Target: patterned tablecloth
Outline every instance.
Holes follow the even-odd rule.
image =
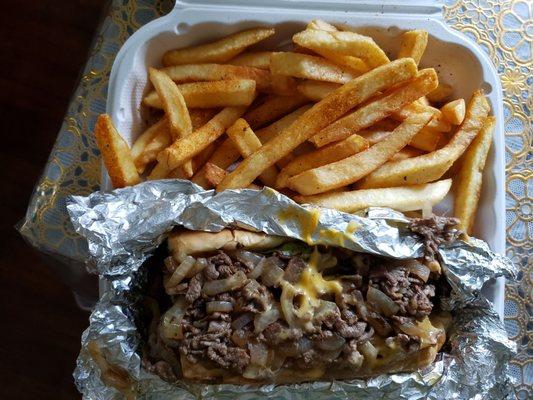
[[[532,87],[533,79],[533,0],[527,0],[445,0],[444,17],[448,23],[481,45],[496,66],[503,86],[506,145],[506,197],[507,255],[523,269],[515,282],[508,282],[506,289],[505,322],[509,336],[518,343],[518,354],[512,363],[513,374],[518,378],[516,393],[519,399],[533,398],[533,271],[531,238],[533,234],[533,183],[531,113],[533,109]],[[171,1],[115,0],[110,4],[107,16],[101,26],[80,83],[68,109],[64,122],[41,179],[36,187],[25,218],[19,228],[26,239],[41,250],[69,261],[65,263],[64,276],[80,274],[79,263],[83,261],[86,250],[72,230],[65,211],[64,196],[71,194],[86,194],[99,189],[100,171],[99,153],[91,133],[97,115],[105,111],[106,94],[108,77],[115,56],[124,41],[137,29],[149,21],[169,11],[172,7]],[[72,282],[80,279],[68,279]]]

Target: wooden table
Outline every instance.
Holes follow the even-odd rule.
[[[81,398],[74,386],[72,375],[80,345],[80,335],[88,324],[88,314],[78,308],[68,287],[62,283],[56,273],[51,272],[46,261],[27,245],[14,229],[14,225],[23,217],[29,197],[45,163],[56,136],[80,70],[83,66],[101,15],[107,2],[103,0],[21,0],[2,2],[0,17],[1,59],[0,66],[0,123],[1,151],[0,176],[4,186],[0,202],[0,285],[0,399],[70,399]]]

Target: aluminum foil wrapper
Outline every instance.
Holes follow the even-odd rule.
[[[130,398],[145,399],[256,399],[264,397],[284,399],[307,399],[312,390],[313,399],[422,399],[500,399],[512,397],[511,380],[507,365],[515,350],[515,344],[508,340],[501,321],[481,292],[483,285],[498,276],[513,277],[517,272],[515,266],[505,257],[493,253],[485,242],[475,239],[468,242],[458,241],[439,250],[444,273],[452,289],[450,296],[441,300],[444,307],[453,311],[453,322],[445,351],[440,353],[435,362],[424,370],[412,373],[382,375],[366,380],[335,381],[287,385],[246,386],[179,383],[170,384],[144,369],[141,362],[142,337],[136,324],[139,320],[139,300],[144,295],[145,271],[141,267],[174,226],[183,226],[189,229],[215,232],[227,227],[239,227],[302,240],[310,244],[326,244],[398,259],[421,257],[423,246],[421,239],[408,229],[409,220],[402,214],[388,209],[374,208],[355,215],[297,204],[285,196],[271,189],[255,190],[206,191],[188,181],[164,180],[147,182],[108,193],[96,192],[87,197],[74,196],[67,198],[67,207],[75,230],[87,240],[90,256],[87,266],[100,275],[105,287],[100,300],[91,315],[90,325],[82,337],[82,347],[74,375],[78,387],[85,399],[121,399],[124,394],[102,380],[101,371],[88,350],[91,343],[96,344],[113,370],[121,372],[131,384]]]

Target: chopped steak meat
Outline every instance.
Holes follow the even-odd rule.
[[[292,284],[297,283],[300,279],[301,274],[307,266],[304,260],[299,257],[292,257],[289,261],[284,273],[283,278],[287,281]]]
[[[412,269],[398,261],[390,265],[378,257],[340,255],[338,265],[328,270],[342,271],[342,276],[338,279],[342,287],[342,292],[317,293],[308,319],[289,325],[283,318],[283,308],[280,303],[280,289],[268,287],[248,275],[240,287],[210,296],[202,292],[203,285],[210,281],[226,279],[236,274],[245,274],[251,270],[247,265],[231,257],[222,250],[207,258],[206,266],[189,279],[186,279],[174,288],[167,288],[168,294],[185,296],[186,309],[181,322],[182,339],[177,344],[182,357],[186,357],[191,363],[206,362],[213,367],[226,369],[238,373],[255,368],[248,346],[251,341],[267,347],[270,358],[273,350],[280,353],[285,364],[304,369],[340,364],[344,368],[358,369],[365,359],[357,347],[373,338],[374,334],[382,337],[390,348],[401,348],[409,352],[420,348],[420,338],[400,331],[400,324],[415,323],[432,312],[435,287],[411,273]],[[429,254],[433,258],[439,244],[455,238],[457,231],[452,229],[456,220],[433,218],[426,220],[414,220],[411,228],[424,238]],[[283,271],[283,279],[297,288],[307,264],[302,257],[282,255],[276,252],[262,257],[275,257]],[[378,289],[398,306],[393,313],[385,315],[374,309],[374,303],[367,304],[365,297],[370,286]],[[172,369],[162,361],[149,367],[165,379],[172,379]],[[280,314],[273,314],[277,320],[265,326],[260,324],[260,314],[272,307],[278,309]],[[223,302],[221,310],[207,314],[206,307],[207,302]]]
[[[457,239],[463,232],[456,228],[460,221],[456,218],[450,217],[433,216],[432,217],[423,219],[412,219],[410,226],[411,231],[421,236],[424,242],[425,258],[427,261],[431,261],[435,260],[435,255],[437,254],[439,245],[451,243]]]

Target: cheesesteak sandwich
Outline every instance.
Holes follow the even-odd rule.
[[[436,287],[440,282],[440,264],[427,258],[418,260],[392,260],[335,247],[310,246],[300,241],[241,230],[226,229],[217,233],[185,231],[173,232],[168,241],[171,255],[165,259],[164,288],[174,304],[162,316],[157,332],[158,340],[181,366],[160,361],[153,370],[168,380],[173,379],[171,370],[180,370],[185,379],[201,382],[248,383],[289,383],[330,379],[346,379],[371,376],[383,373],[418,370],[432,363],[445,340],[450,317],[435,305]],[[435,243],[435,233],[425,224],[420,234],[431,231]]]

